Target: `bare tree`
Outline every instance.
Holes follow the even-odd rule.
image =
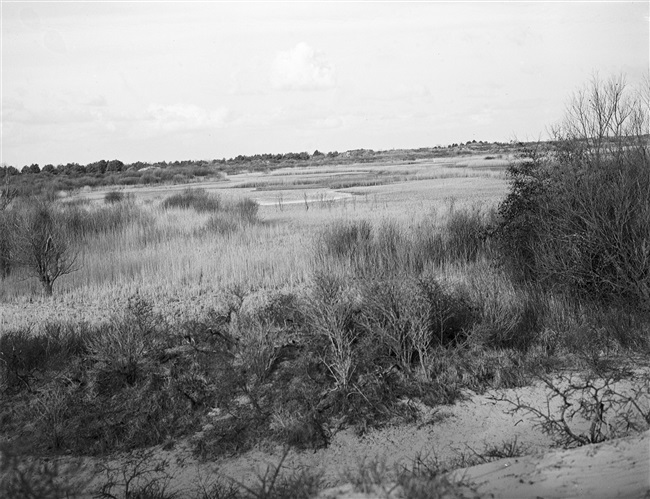
[[[14,261],[25,269],[28,275],[38,278],[46,295],[52,295],[54,282],[60,277],[78,270],[77,263],[77,253],[67,240],[64,228],[61,220],[51,203],[39,201],[33,207],[28,207],[18,214],[15,233],[16,249]]]
[[[650,87],[650,77],[646,78],[637,92],[630,91],[623,74],[603,81],[596,74],[588,85],[574,94],[567,105],[564,120],[558,125],[551,128],[551,135],[560,146],[560,151],[568,155],[560,159],[576,161],[588,167],[599,164],[602,160],[613,160],[620,163],[638,160],[638,154],[643,159],[648,160],[648,135],[650,131]]]

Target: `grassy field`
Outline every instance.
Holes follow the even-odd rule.
[[[254,173],[233,176],[226,181],[190,185],[227,200],[252,199],[260,205],[258,222],[237,230],[220,234],[203,230],[211,214],[181,209],[162,209],[161,202],[167,197],[189,187],[183,185],[128,188],[119,191],[129,196],[129,221],[112,232],[88,238],[79,249],[79,271],[63,277],[57,282],[56,307],[74,308],[69,315],[91,321],[107,319],[107,303],[116,308],[133,293],[138,292],[150,297],[156,304],[170,301],[187,304],[191,311],[195,305],[215,305],[210,300],[216,290],[237,286],[247,289],[292,289],[306,284],[310,276],[314,239],[319,230],[336,220],[368,220],[375,225],[384,220],[394,220],[411,228],[425,220],[442,220],[449,209],[476,205],[484,209],[493,208],[506,192],[504,173],[476,168],[450,168],[451,161],[437,162],[426,161],[415,165],[352,165],[335,172],[330,167],[276,170],[269,174]],[[8,306],[0,312],[0,323],[7,327],[19,324],[38,322],[38,317],[48,316],[53,303],[47,299],[39,310],[40,284],[17,275],[0,282],[0,299]],[[110,189],[72,193],[62,199],[62,203],[80,203],[84,210],[100,210],[104,208],[104,196]],[[339,176],[346,176],[355,173],[357,185],[334,190],[326,184]],[[390,172],[385,176],[401,180],[385,184],[365,185],[382,172]],[[21,306],[26,300],[31,304],[27,310]],[[289,178],[290,187],[282,181]],[[244,187],[254,184],[260,187]]]

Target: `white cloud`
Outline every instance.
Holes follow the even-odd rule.
[[[272,65],[271,72],[271,83],[274,88],[284,90],[317,90],[330,88],[335,85],[335,71],[333,67],[321,52],[316,51],[306,43],[301,42],[289,51],[278,53]]]
[[[150,131],[168,132],[185,131],[207,128],[220,127],[224,125],[228,115],[228,111],[222,108],[210,111],[195,105],[189,104],[178,104],[172,105],[150,104],[146,114],[148,127]]]
[[[318,119],[313,121],[313,127],[319,129],[336,129],[342,127],[344,122],[342,118],[338,116],[330,116]]]

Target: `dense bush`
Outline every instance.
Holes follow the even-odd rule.
[[[362,316],[368,333],[376,337],[376,341],[384,347],[388,356],[393,357],[404,371],[409,372],[416,366],[420,366],[422,375],[426,378],[429,358],[435,348],[458,345],[465,340],[474,322],[474,312],[470,303],[459,291],[449,289],[430,276],[423,276],[419,278],[400,278],[373,281],[365,285],[361,294],[363,302]]]
[[[650,153],[648,139],[650,112],[642,101],[626,96],[622,80],[603,83],[595,80],[589,88],[574,97],[564,122],[555,129],[555,148],[542,154],[533,154],[529,161],[510,167],[509,173],[512,179],[511,191],[500,207],[499,241],[506,261],[515,274],[527,280],[535,280],[548,289],[558,289],[579,297],[600,302],[632,303],[646,309],[650,307],[650,245],[647,240],[650,229]]]
[[[633,303],[650,309],[650,245],[648,241],[650,230],[650,157],[621,164],[611,158],[602,159],[588,168],[559,173],[555,172],[562,165],[552,165],[552,177],[563,176],[563,181],[554,186],[553,193],[541,206],[541,216],[538,220],[539,237],[533,253],[539,280],[602,302]]]
[[[29,328],[18,329],[4,333],[0,337],[0,389],[12,393],[24,390],[32,390],[39,377],[48,371],[61,371],[72,359],[81,355],[86,351],[83,337],[86,331],[83,325],[76,329],[56,324],[47,324],[42,334],[36,334]]]

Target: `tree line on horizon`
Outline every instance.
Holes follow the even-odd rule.
[[[104,159],[84,165],[76,162],[54,165],[49,163],[41,167],[37,162],[18,168],[12,165],[4,164],[0,169],[0,177],[46,173],[53,175],[59,174],[73,176],[117,173],[134,170],[138,171],[148,168],[191,167],[201,167],[263,163],[268,164],[277,164],[289,161],[297,161],[322,160],[338,158],[346,158],[375,157],[396,151],[375,151],[371,149],[355,149],[344,152],[332,151],[325,153],[316,150],[311,154],[307,152],[271,153],[248,155],[238,155],[229,159],[195,160],[160,161],[156,162],[137,161],[132,163],[125,163],[117,159],[108,160]],[[505,143],[496,142],[492,143],[473,140],[465,143],[453,143],[446,146],[437,146],[406,150],[396,150],[408,153],[414,153],[433,152],[467,146],[505,146]]]

